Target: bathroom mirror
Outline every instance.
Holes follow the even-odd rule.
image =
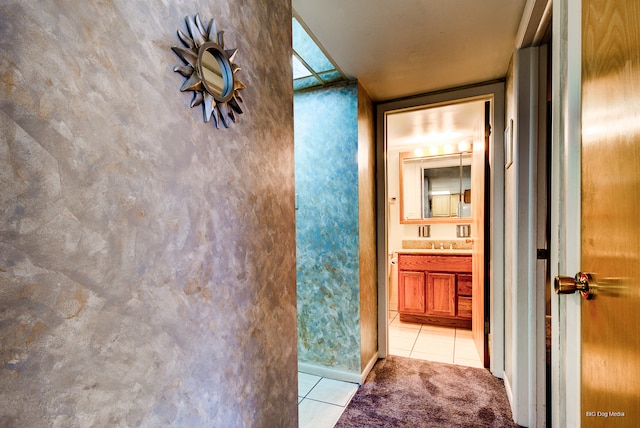
[[[216,128],[219,128],[221,123],[224,127],[229,128],[229,119],[236,123],[237,115],[243,113],[240,105],[243,101],[239,91],[247,87],[237,79],[236,74],[241,68],[233,62],[238,49],[224,49],[223,31],[217,31],[215,20],[211,20],[208,26],[204,25],[197,14],[194,18],[189,16],[185,18],[189,35],[178,29],[178,36],[185,47],[172,47],[173,51],[182,59],[185,65],[174,67],[174,71],[178,72],[187,78],[181,87],[180,91],[193,91],[194,95],[189,107],[203,105],[204,121],[209,122],[213,117]]]
[[[411,152],[400,153],[400,223],[407,224],[422,224],[459,222],[460,218],[471,219],[471,175],[472,153],[459,153],[451,155],[435,156],[418,156]]]

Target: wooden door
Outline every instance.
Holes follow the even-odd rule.
[[[421,314],[425,314],[425,276],[424,272],[404,271],[399,271],[398,292],[399,311],[407,313]]]
[[[456,275],[448,273],[427,273],[427,302],[426,315],[453,317],[456,315]]]
[[[582,143],[581,270],[592,273],[596,285],[594,299],[581,301],[581,418],[583,427],[640,427],[640,237],[640,53],[640,3],[636,0],[582,0]]]
[[[479,356],[484,367],[489,367],[488,336],[488,331],[485,327],[486,316],[485,309],[485,304],[489,296],[485,291],[488,281],[485,269],[485,254],[489,254],[489,243],[485,241],[485,215],[489,219],[488,206],[484,197],[489,195],[485,188],[489,181],[486,177],[490,173],[488,165],[490,129],[490,102],[486,101],[485,106],[484,124],[484,134],[474,143],[471,173],[472,187],[471,197],[472,217],[473,254],[472,261],[472,334]]]

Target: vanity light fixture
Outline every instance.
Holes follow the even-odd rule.
[[[472,144],[467,140],[461,140],[457,145],[452,143],[448,143],[443,145],[439,145],[435,143],[428,144],[427,148],[418,147],[413,150],[413,155],[417,157],[424,157],[427,152],[431,156],[436,156],[445,154],[448,155],[458,153],[469,153],[472,149]]]
[[[458,151],[461,152],[466,152],[470,151],[471,147],[470,143],[466,140],[462,140],[458,145]]]
[[[198,14],[194,17],[189,16],[185,18],[189,35],[179,29],[176,33],[185,47],[172,47],[173,51],[183,60],[185,65],[174,67],[174,72],[178,72],[187,78],[181,87],[180,92],[193,91],[194,95],[190,104],[191,108],[203,104],[204,122],[209,122],[212,116],[217,129],[221,123],[225,128],[229,127],[228,119],[236,123],[236,114],[243,114],[240,104],[243,100],[239,91],[247,87],[235,75],[241,68],[233,62],[238,49],[224,49],[223,31],[218,31],[214,18],[210,22],[208,28],[202,23]]]

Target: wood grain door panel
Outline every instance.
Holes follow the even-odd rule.
[[[488,314],[485,314],[485,300],[490,298],[485,291],[488,285],[485,281],[486,274],[485,269],[485,252],[489,248],[485,239],[485,208],[488,208],[487,199],[489,195],[485,193],[485,188],[488,182],[485,178],[489,170],[488,158],[490,150],[489,144],[491,133],[489,102],[485,102],[484,144],[474,144],[471,176],[472,180],[471,204],[472,210],[472,235],[473,239],[472,278],[473,283],[472,334],[475,345],[484,367],[489,367],[488,329],[485,331],[485,322]]]
[[[596,285],[594,299],[581,301],[581,417],[583,427],[637,427],[640,422],[640,290],[640,229],[638,218],[640,211],[640,29],[640,3],[636,0],[582,0],[582,64],[581,269],[592,274]]]

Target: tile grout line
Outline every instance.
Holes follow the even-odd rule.
[[[320,378],[310,389],[308,393],[302,398],[317,402],[325,403],[326,404],[330,404],[334,406],[342,407],[346,407],[351,400],[355,395],[356,392],[359,385],[352,382],[348,382],[324,377],[320,377]],[[352,384],[356,385],[356,390],[351,393],[349,397],[346,405],[344,405],[328,402],[314,398],[308,397],[313,391],[320,383],[324,379],[331,381],[335,381],[346,384]]]
[[[453,348],[452,361],[455,365],[455,355],[457,340],[457,328],[454,328],[454,341]]]
[[[452,355],[446,358],[450,358],[450,363],[456,365],[460,365],[470,367],[475,367],[475,365],[463,364],[465,363],[460,364],[456,363],[456,352],[460,346],[457,346],[467,339],[466,337],[461,337],[459,334],[464,330],[456,327],[450,327],[454,330],[453,337],[453,350]],[[419,358],[415,356],[416,351],[415,348],[418,339],[421,333],[429,333],[426,329],[427,325],[421,322],[417,334],[416,339],[414,340],[410,350],[408,350],[408,358]],[[479,358],[471,358],[463,356],[459,356],[460,359],[472,361],[479,364]],[[389,327],[398,316],[397,312],[389,323]],[[429,361],[436,361],[434,360],[426,360]]]
[[[319,383],[323,378],[324,377],[320,377],[308,391],[304,396],[298,396],[302,398],[302,400],[301,401],[307,398],[307,397],[311,392]]]
[[[410,356],[413,354],[414,350],[416,344],[421,331],[422,331],[423,324],[421,324],[416,335],[412,346],[410,352]]]
[[[329,405],[342,408],[344,409],[348,405],[351,400],[350,398],[349,402],[345,405],[342,405],[328,402],[312,398],[303,398],[306,400],[312,401]]]

